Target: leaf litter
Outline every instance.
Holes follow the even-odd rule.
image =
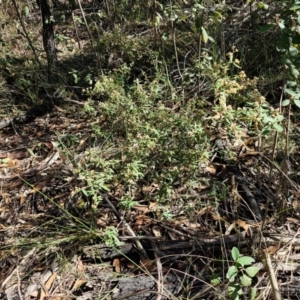
[[[97,212],[92,212],[87,208],[81,211],[67,204],[76,202],[80,198],[78,190],[87,184],[73,171],[77,161],[84,165],[85,150],[90,134],[88,120],[76,120],[60,111],[60,116],[50,116],[46,119],[38,118],[29,124],[15,126],[15,131],[22,132],[21,136],[9,128],[1,131],[0,173],[1,189],[0,216],[2,237],[1,242],[1,287],[6,299],[14,299],[22,294],[31,299],[88,299],[96,294],[113,292],[112,299],[117,299],[130,280],[121,281],[120,274],[133,274],[136,278],[136,282],[142,286],[148,286],[155,282],[157,256],[163,259],[160,272],[165,275],[165,281],[160,281],[160,290],[169,288],[173,295],[182,291],[169,284],[168,280],[179,282],[183,280],[181,272],[185,272],[191,263],[182,258],[194,253],[197,257],[192,264],[196,270],[203,264],[207,267],[214,264],[214,257],[222,254],[218,248],[223,242],[227,247],[237,244],[246,246],[250,241],[255,242],[254,237],[259,235],[259,224],[253,222],[253,214],[247,203],[247,194],[242,188],[238,192],[237,203],[232,203],[230,199],[222,199],[217,207],[209,205],[217,197],[211,191],[211,186],[218,177],[225,181],[228,174],[236,173],[239,188],[243,187],[243,179],[249,186],[255,183],[251,172],[237,170],[225,164],[212,163],[204,167],[203,173],[211,182],[190,191],[184,186],[177,186],[176,197],[190,198],[191,219],[184,215],[184,207],[177,204],[169,208],[174,217],[164,221],[160,220],[160,204],[155,201],[147,201],[136,206],[122,216],[111,208],[118,209],[118,202],[125,193],[121,185],[113,192],[107,192],[106,197],[110,198],[109,203],[101,202]],[[57,132],[67,135],[78,136],[77,157],[73,162],[67,158],[60,147]],[[103,231],[108,226],[116,227],[120,238],[124,243],[115,254],[103,243],[102,236]],[[275,220],[270,220],[267,225],[268,247],[273,255],[284,250],[284,244],[276,244],[272,247],[272,237],[280,236],[279,232],[271,227]],[[154,196],[159,190],[160,186],[156,183],[141,184],[141,193]],[[295,234],[293,246],[287,249],[291,258],[295,255],[300,244]],[[256,187],[250,191],[263,198],[262,187]],[[197,198],[208,204],[204,207],[194,205]],[[291,233],[295,223],[291,217],[288,226]],[[136,248],[136,240],[143,241],[140,249]],[[250,150],[250,157],[257,156],[257,152]],[[142,257],[141,250],[147,250],[146,257]],[[133,229],[134,235],[128,233],[128,227]],[[64,262],[65,257],[71,257],[69,262]],[[153,274],[146,280],[144,274]],[[112,153],[118,149],[105,156],[111,158]],[[246,160],[245,152],[241,159]],[[122,222],[122,218],[126,218],[126,223]],[[101,277],[105,284],[99,282]],[[171,259],[163,258],[170,255]],[[137,288],[134,293],[141,289]]]

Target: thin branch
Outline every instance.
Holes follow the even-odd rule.
[[[16,3],[16,0],[12,0],[12,2],[14,6],[17,13],[18,17],[19,20],[25,35],[30,47],[31,48],[35,58],[40,67],[42,67],[42,65],[39,60],[34,47],[33,46],[32,42],[28,34],[24,23],[21,15],[20,14],[19,10]]]
[[[124,218],[117,210],[110,200],[109,200],[108,196],[102,193],[101,194],[102,198],[104,199],[111,208],[119,220],[123,223],[126,228],[128,233],[132,235],[132,236],[136,238],[136,235],[130,226]],[[140,241],[139,240],[135,240],[135,243],[137,248],[145,259],[149,259],[148,255],[147,254]]]

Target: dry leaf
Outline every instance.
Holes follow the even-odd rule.
[[[200,216],[204,214],[209,213],[212,211],[213,207],[212,206],[208,206],[206,207],[205,207],[198,212],[197,215],[198,216]]]
[[[76,290],[81,286],[87,282],[88,281],[84,279],[80,279],[80,278],[76,280],[72,288],[72,291],[75,291]]]
[[[287,217],[287,219],[288,221],[296,224],[300,224],[300,220],[299,220],[295,218]]]
[[[40,295],[39,300],[44,300],[44,298],[49,296],[49,293],[48,292],[51,287],[53,282],[55,279],[57,275],[56,273],[53,273],[45,284],[46,285],[42,286]]]
[[[215,167],[211,165],[209,167],[208,165],[205,169],[208,173],[212,174],[216,174],[217,171]]]
[[[10,152],[7,153],[7,158],[14,159],[21,159],[25,158],[29,156],[29,151],[28,153],[27,149],[22,149],[22,150]]]
[[[122,263],[120,259],[118,258],[117,258],[113,260],[112,265],[115,269],[116,274],[117,273],[121,273],[122,267]]]
[[[98,226],[102,227],[106,227],[107,226],[107,222],[106,222],[99,218],[99,220],[98,218],[96,222]]]
[[[82,260],[79,258],[77,265],[77,269],[82,272],[84,271],[84,266]]]
[[[158,203],[156,202],[150,202],[149,206],[149,210],[154,211],[157,209]]]
[[[265,250],[268,254],[273,255],[280,249],[281,244],[279,243],[273,246],[270,246]]]
[[[144,213],[146,213],[150,210],[149,209],[146,205],[138,205],[134,206],[134,209],[138,211],[140,211]]]
[[[142,261],[141,260],[141,264],[150,274],[156,267],[156,261],[154,260],[146,259]]]
[[[160,226],[154,225],[152,228],[152,232],[154,236],[160,238],[162,237],[160,229]]]
[[[241,220],[237,220],[236,223],[237,225],[241,227],[248,233],[248,231],[251,226],[252,225],[247,224],[246,222]]]

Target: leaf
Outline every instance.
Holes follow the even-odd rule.
[[[273,123],[273,128],[279,132],[282,132],[283,131],[283,127],[280,125],[276,123],[274,125]]]
[[[87,193],[86,189],[82,189],[82,191],[85,196],[89,196],[88,191]]]
[[[239,250],[235,247],[233,247],[231,251],[231,255],[234,261],[237,261],[240,255]]]
[[[292,39],[292,43],[295,44],[300,44],[300,35],[298,34],[296,35],[294,35]],[[300,18],[298,18],[298,23],[300,20]]]
[[[290,100],[286,99],[287,100],[282,101],[282,106],[285,107],[283,106],[288,106],[290,104]]]
[[[253,288],[250,288],[249,292],[249,296],[250,300],[254,300],[256,297],[257,292],[257,288],[251,287]]]
[[[245,274],[243,274],[240,278],[242,285],[246,287],[251,286],[252,282],[252,279]]]
[[[293,46],[290,46],[289,50],[289,54],[293,57],[298,55],[299,52],[297,48]]]
[[[278,40],[277,47],[279,50],[286,51],[288,50],[291,44],[291,41],[289,36],[285,34],[286,35],[284,35]]]
[[[299,76],[299,72],[294,65],[290,65],[289,67],[291,75],[295,78],[297,79]]]
[[[290,8],[288,9],[293,10],[299,10],[300,6],[300,5],[297,5],[293,6]]]
[[[208,41],[208,35],[204,27],[202,25],[201,29],[202,33],[202,38],[204,43],[206,44]]]
[[[231,266],[228,270],[226,276],[226,278],[230,280],[232,282],[233,282],[238,272],[238,270],[236,266]]]
[[[289,87],[293,87],[297,86],[297,82],[295,81],[287,81],[287,86]]]
[[[257,5],[258,8],[263,10],[267,10],[268,9],[268,5],[262,2],[258,2]]]
[[[283,115],[279,115],[276,117],[277,121],[278,122],[282,122],[280,121],[284,120],[284,116]]]
[[[285,27],[284,21],[282,19],[278,24],[278,26],[282,29],[286,28]]]
[[[263,128],[262,133],[264,135],[265,135],[269,134],[270,130],[270,128],[271,127],[267,126]]]
[[[240,297],[238,296],[243,294],[243,290],[241,288],[239,284],[235,283],[230,283],[228,287],[228,293],[230,298],[236,300],[240,299],[238,298]]]
[[[245,272],[251,277],[253,277],[259,272],[260,268],[256,267],[249,267],[245,269]]]
[[[270,30],[274,28],[274,24],[268,24],[266,25],[265,25],[259,28],[259,32],[263,32],[262,33]]]
[[[292,89],[286,88],[285,90],[285,94],[286,93],[293,97],[293,98],[297,95]]]
[[[239,258],[238,258],[237,262],[241,265],[243,266],[247,265],[251,265],[251,264],[256,261],[251,257],[249,256],[243,256]]]
[[[215,286],[220,284],[221,282],[220,277],[216,274],[214,274],[213,276],[212,274],[211,281],[210,280],[211,284]]]
[[[198,17],[195,19],[195,30],[198,34],[200,31],[200,30],[202,23],[202,18]]]
[[[251,229],[251,225],[247,224],[246,222],[239,219],[236,221],[236,224],[241,227],[248,233],[249,229],[250,227]]]
[[[294,104],[298,107],[300,108],[300,100],[294,100]]]
[[[27,5],[24,9],[25,15],[27,18],[29,14],[29,9]]]

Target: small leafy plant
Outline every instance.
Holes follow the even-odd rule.
[[[115,227],[111,226],[107,226],[104,231],[103,234],[102,238],[104,243],[108,246],[113,248],[118,247],[124,244],[123,243],[123,242],[119,240],[118,236],[118,231]]]
[[[240,296],[244,294],[243,287],[250,287],[252,284],[252,278],[259,272],[259,268],[254,266],[250,266],[256,261],[252,257],[248,256],[242,256],[237,248],[233,247],[231,251],[231,256],[235,263],[233,266],[229,267],[226,277],[229,281],[228,292],[230,299],[238,300]],[[256,288],[251,287],[249,291],[249,298],[254,299],[256,295]],[[245,266],[249,266],[246,269]]]

